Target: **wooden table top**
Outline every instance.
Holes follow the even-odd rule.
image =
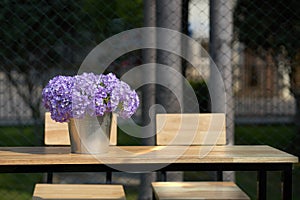
[[[100,155],[80,154],[74,154],[70,153],[70,147],[0,147],[0,166],[33,165],[46,165],[69,164],[153,164],[176,163],[298,163],[298,157],[292,155],[269,146],[261,145],[255,146],[235,145],[233,146],[111,146],[108,152]]]

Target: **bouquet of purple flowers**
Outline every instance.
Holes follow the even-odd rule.
[[[110,112],[114,112],[123,118],[129,118],[135,113],[139,105],[139,99],[137,93],[133,90],[132,90],[128,84],[118,79],[114,74],[110,73],[106,75],[102,74],[98,75],[91,73],[82,73],[84,74],[73,76],[57,76],[50,80],[42,92],[43,105],[50,111],[52,119],[58,122],[69,122],[70,118],[82,118],[87,115],[92,116],[102,116],[106,113]]]

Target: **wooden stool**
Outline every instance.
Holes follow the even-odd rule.
[[[151,184],[154,191],[155,198],[161,200],[172,200],[170,199],[179,200],[185,200],[183,199],[189,200],[193,199],[194,200],[225,200],[223,199],[230,200],[251,200],[235,183],[231,182],[156,182]]]
[[[36,183],[32,200],[62,200],[66,199],[71,200],[79,199],[92,200],[98,199],[113,200],[125,200],[125,193],[122,185],[100,184],[102,185],[96,184],[37,184]]]

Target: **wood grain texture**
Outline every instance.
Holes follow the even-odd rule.
[[[297,163],[299,158],[269,146],[260,145],[256,146],[240,146],[236,145],[234,146],[110,146],[108,153],[96,155],[84,154],[76,154],[70,153],[70,147],[0,147],[0,165],[9,165],[13,166],[18,165],[41,165],[64,164],[158,164],[181,163]],[[203,152],[208,153],[204,155],[200,154]]]
[[[64,146],[65,145],[70,145],[70,141],[68,127],[68,123],[60,123],[53,120],[52,120],[51,116],[49,112],[45,112],[45,124],[44,141],[45,145],[53,146],[58,145]],[[110,138],[110,145],[116,145],[117,143],[117,118],[116,114],[113,114],[112,117],[111,129]]]
[[[171,200],[169,199],[178,200],[226,200],[251,200],[235,183],[231,182],[156,182],[151,184],[154,191],[156,198],[160,200]]]
[[[70,141],[68,129],[68,123],[61,123],[54,121],[51,117],[51,116],[50,112],[46,112],[45,115],[45,122],[44,141],[45,145],[70,145]]]
[[[156,114],[156,139],[157,145],[225,145],[226,143],[225,114],[221,113],[201,114],[171,114]]]
[[[36,184],[35,186],[34,193],[32,199],[35,200],[62,200],[66,199],[71,200],[79,199],[92,200],[101,200],[99,199],[106,200],[125,200],[125,193],[122,185],[94,184]]]

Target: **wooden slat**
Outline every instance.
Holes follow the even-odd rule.
[[[57,122],[52,119],[51,120],[51,116],[50,112],[46,112],[45,115],[45,128],[44,141],[45,145],[70,145],[70,141],[68,129],[68,124],[66,123],[61,123]]]
[[[45,145],[52,145],[50,146],[59,145],[70,145],[70,141],[68,129],[68,124],[66,123],[61,123],[53,121],[49,112],[45,112],[45,130],[44,139]],[[116,145],[117,143],[117,118],[116,114],[113,114],[112,117],[111,129],[110,138],[110,145]]]
[[[61,200],[68,199],[68,200],[73,199],[80,199],[93,200],[97,199],[116,200],[125,200],[125,193],[122,185],[89,184],[36,184],[35,186],[34,193],[32,199],[35,200],[52,200],[57,199]]]
[[[111,128],[110,135],[110,145],[117,145],[117,115],[113,113],[112,114]]]
[[[156,139],[157,145],[225,145],[226,143],[225,114],[221,113],[215,113],[211,114],[156,114]]]
[[[153,188],[157,199],[162,200],[168,200],[172,199],[177,200],[192,200],[190,199],[197,200],[225,200],[223,199],[230,200],[251,200],[235,183],[231,182],[156,182],[151,184]]]
[[[126,146],[110,146],[109,151],[105,154],[98,155],[80,154],[70,154],[70,147],[0,147],[0,165],[9,165],[13,166],[18,165],[41,165],[64,164],[146,164],[158,164],[181,163],[298,163],[298,157],[292,155],[268,146],[261,145],[255,146],[239,146],[235,145],[233,146],[216,146],[212,147],[206,146],[202,147],[198,146]],[[208,151],[208,154],[203,157],[199,156],[199,152]]]

